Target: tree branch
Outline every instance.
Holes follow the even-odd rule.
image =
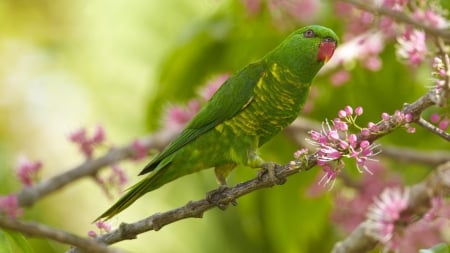
[[[62,188],[67,185],[87,176],[94,176],[102,168],[109,165],[131,157],[136,153],[132,145],[128,145],[123,147],[112,149],[104,155],[98,158],[85,161],[84,163],[58,175],[28,187],[25,187],[17,194],[19,206],[26,207],[32,206],[36,201],[45,196]],[[169,131],[162,131],[151,136],[142,138],[141,141],[143,146],[149,148],[161,149],[174,137],[176,133]]]
[[[422,127],[428,130],[432,133],[448,141],[450,141],[450,134],[447,133],[443,130],[437,127],[426,120],[422,118],[420,118],[416,123]]]
[[[122,251],[109,248],[104,244],[87,238],[83,238],[78,236],[59,229],[50,227],[42,224],[31,222],[22,221],[3,216],[0,216],[0,227],[11,230],[17,231],[31,236],[40,237],[71,245],[77,246],[81,250],[78,252],[101,253],[118,253]]]
[[[431,206],[431,199],[436,196],[445,196],[450,194],[450,161],[439,166],[436,171],[432,173],[423,181],[415,185],[411,186],[409,190],[408,205],[407,209],[400,215],[411,215],[413,214],[422,217]],[[345,240],[336,243],[331,253],[357,253],[366,252],[374,248],[377,244],[377,240],[375,239],[367,233],[368,229],[368,221],[366,220],[359,225]]]
[[[213,198],[215,203],[212,203],[205,198],[197,201],[192,201],[181,207],[162,213],[157,213],[134,223],[122,223],[119,228],[95,239],[106,244],[112,244],[124,240],[137,238],[138,234],[153,230],[157,231],[165,225],[187,218],[201,218],[206,211],[218,206],[227,205],[242,196],[262,188],[272,187],[274,184],[265,173],[262,177],[258,177],[242,183],[240,183],[219,193],[214,194]],[[306,171],[317,165],[317,154],[315,153],[301,160],[285,165],[276,165],[275,171],[276,177],[282,180],[301,171]],[[378,131],[372,132],[366,136],[360,134],[358,140],[368,140],[372,142],[395,130],[400,124],[395,120],[381,121],[377,123],[377,127]],[[430,99],[431,91],[413,103],[405,106],[402,111],[403,114],[411,114],[414,119],[419,119],[421,112],[435,103]],[[78,252],[75,248],[69,251],[72,253]]]
[[[274,186],[274,182],[270,178],[267,172],[261,176],[239,184],[221,191],[213,191],[211,196],[212,202],[206,198],[200,200],[188,202],[186,205],[163,213],[157,213],[134,223],[122,223],[119,228],[95,239],[100,242],[110,244],[128,239],[135,239],[137,235],[152,230],[157,231],[166,225],[187,218],[202,218],[204,212],[218,206],[225,207],[240,197],[260,189]],[[315,155],[310,155],[302,162],[297,162],[294,164],[276,165],[275,170],[276,177],[282,180],[301,171],[305,171],[311,169],[316,163]],[[80,252],[72,248],[69,252],[73,253]]]
[[[403,148],[383,145],[381,148],[383,152],[379,155],[388,156],[399,161],[402,161],[410,163],[414,162],[415,163],[420,163],[426,165],[436,166],[450,160],[450,152],[444,151],[419,151],[415,149]]]
[[[339,1],[348,3],[358,8],[375,14],[379,14],[384,15],[390,17],[399,22],[405,23],[413,26],[417,28],[422,29],[429,34],[448,40],[450,40],[450,31],[447,29],[440,29],[429,26],[418,20],[402,12],[389,9],[382,7],[378,7],[365,1],[353,0],[339,0]]]

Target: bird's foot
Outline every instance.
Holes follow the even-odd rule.
[[[260,181],[262,181],[265,175],[266,174],[267,174],[270,182],[272,182],[273,185],[278,184],[276,185],[281,185],[285,183],[286,182],[286,178],[277,176],[275,168],[276,168],[277,164],[273,162],[266,162],[261,165],[261,170],[258,172],[257,177]]]
[[[227,194],[224,193],[231,188],[225,185],[220,185],[218,188],[211,191],[207,192],[206,196],[206,200],[210,203],[211,203],[215,205],[222,210],[226,209],[230,203],[234,206],[238,205],[236,199],[227,200]]]

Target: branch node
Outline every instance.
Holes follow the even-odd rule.
[[[232,198],[227,192],[230,188],[230,187],[223,185],[216,189],[211,191],[206,194],[206,200],[211,204],[213,204],[222,210],[226,210],[226,209],[231,202],[233,206],[237,205],[236,199]]]
[[[159,231],[165,224],[162,219],[162,217],[161,213],[158,212],[153,215],[153,219],[151,220],[152,226],[154,231]]]
[[[195,202],[193,201],[189,201],[183,208],[185,213],[192,213],[191,217],[196,218],[203,218],[203,212],[201,211],[197,211],[195,207]]]
[[[137,239],[137,235],[132,233],[130,233],[128,232],[128,228],[129,224],[122,222],[119,226],[118,230],[122,238],[130,240],[135,239]]]

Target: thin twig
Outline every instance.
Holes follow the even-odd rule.
[[[118,253],[122,251],[109,248],[104,244],[96,241],[92,239],[83,238],[65,231],[45,225],[32,222],[21,221],[4,216],[0,216],[0,227],[11,230],[17,231],[25,234],[31,236],[44,238],[49,239],[66,244],[77,246],[80,250],[80,252],[99,253]]]
[[[435,167],[436,166],[450,160],[450,152],[446,151],[437,150],[433,151],[420,151],[416,149],[404,148],[384,145],[381,147],[382,151],[381,155],[390,157],[398,161],[401,161],[409,163],[418,163]]]
[[[422,118],[420,118],[416,123],[422,127],[428,130],[434,134],[448,141],[450,141],[450,134],[441,129]]]
[[[25,187],[17,194],[19,206],[26,207],[32,206],[36,201],[45,196],[62,188],[67,185],[87,176],[93,176],[101,169],[106,166],[131,157],[136,153],[132,145],[128,145],[123,147],[112,149],[104,155],[95,159],[87,160],[82,164],[51,178],[42,181],[34,185]],[[152,148],[159,149],[165,146],[175,135],[175,133],[170,131],[162,131],[148,137],[141,138],[142,145],[148,148]]]

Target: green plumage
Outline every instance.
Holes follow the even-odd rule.
[[[171,143],[144,168],[140,175],[150,173],[141,181],[129,189],[121,199],[97,219],[105,218],[109,219],[126,208],[147,192],[154,190],[175,179],[204,169],[215,168],[217,178],[221,184],[225,184],[225,178],[232,169],[239,164],[246,165],[250,167],[259,167],[263,161],[255,154],[258,148],[290,124],[298,115],[307,97],[311,81],[323,65],[331,56],[337,44],[337,35],[331,30],[321,26],[307,26],[296,31],[287,37],[280,45],[260,60],[247,66],[229,78],[190,122],[178,137]]]

